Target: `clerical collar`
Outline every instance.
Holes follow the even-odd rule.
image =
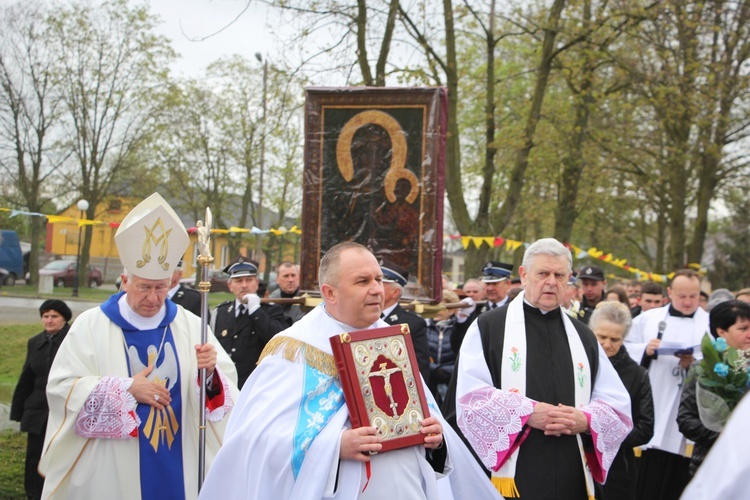
[[[692,318],[693,318],[695,314],[694,310],[693,313],[689,314],[685,314],[675,309],[672,304],[671,305],[670,303],[668,312],[669,316],[677,317]]]
[[[542,315],[545,316],[550,313],[552,313],[556,311],[559,311],[559,307],[555,309],[548,311],[544,311],[528,302],[525,296],[524,295],[523,301],[526,306],[537,311]]]
[[[118,301],[119,312],[123,319],[139,330],[150,330],[157,329],[166,315],[166,308],[163,304],[161,308],[153,317],[144,317],[136,313],[127,302],[126,297],[127,293],[124,293]]]
[[[178,281],[178,283],[176,286],[169,290],[167,297],[170,299],[172,299],[180,287],[181,285]]]

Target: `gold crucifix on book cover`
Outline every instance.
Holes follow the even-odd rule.
[[[402,324],[388,327],[343,333],[330,339],[353,428],[364,426],[374,426],[382,439],[383,451],[424,443],[424,437],[420,432],[422,420],[430,415],[428,410],[408,325]]]

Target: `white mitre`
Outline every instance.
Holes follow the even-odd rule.
[[[154,193],[139,204],[126,216],[116,232],[115,241],[122,264],[130,273],[141,278],[156,280],[170,278],[178,265],[189,243],[189,236],[184,226],[175,212],[170,206],[158,193]]]

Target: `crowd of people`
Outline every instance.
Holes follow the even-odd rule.
[[[678,270],[665,290],[655,282],[631,281],[610,285],[601,267],[591,264],[574,272],[570,250],[550,237],[529,245],[518,268],[493,260],[460,287],[444,286],[440,303],[427,318],[403,308],[404,289],[415,279],[401,266],[354,242],[340,242],[321,258],[318,280],[323,303],[307,311],[289,299],[299,296],[299,266],[283,261],[277,268],[277,289],[264,301],[258,262],[242,258],[226,267],[232,297],[201,319],[200,294],[179,284],[188,235],[175,213],[158,194],[136,206],[119,227],[115,240],[125,268],[122,291],[74,320],[65,302],[48,299],[40,308],[44,332],[29,339],[27,357],[13,399],[11,416],[28,435],[25,487],[28,498],[380,498],[678,499],[704,460],[713,467],[709,451],[721,434],[705,426],[697,408],[695,369],[706,332],[737,349],[750,349],[750,291],[702,293],[700,276],[690,270]],[[407,324],[429,410],[420,423],[421,444],[384,452],[377,426],[352,427],[329,338],[342,333],[396,325]],[[204,453],[207,475],[199,492],[199,454]],[[708,498],[708,494],[691,485],[684,498]],[[207,430],[199,425],[200,413],[207,415]]]

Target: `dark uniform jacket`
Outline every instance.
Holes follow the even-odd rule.
[[[429,384],[430,370],[430,356],[427,335],[427,325],[424,319],[414,313],[405,310],[398,304],[383,320],[390,325],[395,325],[404,323],[408,324],[416,356],[419,366],[419,370],[426,384]]]
[[[214,334],[218,340],[235,364],[238,372],[238,385],[240,389],[254,369],[261,353],[267,342],[277,333],[291,326],[291,322],[285,317],[280,306],[272,304],[263,304],[250,315],[246,314],[236,317],[235,300],[230,300],[221,304],[213,311],[211,323]]]
[[[494,309],[495,308],[491,308],[490,301],[488,300],[481,306],[478,305],[463,323],[455,322],[452,331],[450,339],[451,347],[454,353],[458,354],[459,351],[464,338],[471,324],[482,314]],[[496,307],[501,307],[509,303],[506,296],[503,303]]]
[[[59,348],[71,325],[66,323],[63,328],[48,340],[45,331],[30,338],[27,344],[27,356],[18,382],[13,395],[11,408],[10,419],[21,423],[21,431],[36,434],[44,435],[49,411],[46,395],[46,387],[49,370]]]
[[[482,308],[478,307],[470,314],[464,322],[460,323],[456,321],[453,327],[450,339],[450,344],[453,351],[456,355],[459,353],[461,345],[470,325],[478,318],[480,314],[484,312],[484,305]]]
[[[199,317],[201,314],[201,297],[198,291],[188,288],[183,285],[180,285],[177,291],[171,299],[175,303],[179,305]]]
[[[599,302],[594,305],[589,305],[586,297],[584,296],[579,304],[581,305],[580,310],[584,313],[579,317],[580,321],[587,325],[594,310],[596,306]],[[600,301],[606,300],[606,292],[603,291]]]

